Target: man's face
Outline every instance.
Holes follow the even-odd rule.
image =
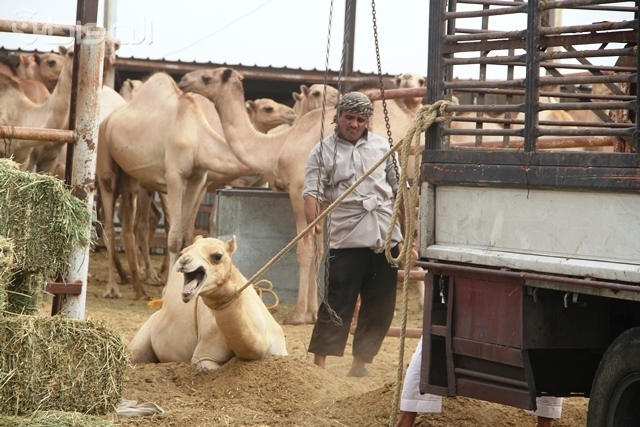
[[[338,118],[338,136],[354,144],[357,142],[364,132],[367,126],[368,119],[365,115],[349,112],[342,112]]]

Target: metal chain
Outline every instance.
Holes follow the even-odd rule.
[[[389,119],[385,95],[384,84],[382,74],[379,46],[377,28],[377,24],[375,4],[375,0],[372,0],[371,4],[372,8],[373,24],[375,46],[377,65],[381,95],[381,102],[382,102],[388,139],[390,147],[393,147],[393,141]],[[395,154],[392,158],[393,165],[398,185],[400,185],[400,175]]]
[[[339,315],[331,308],[328,301],[329,287],[329,271],[330,261],[328,256],[331,220],[330,214],[326,219],[323,229],[323,252],[328,254],[325,256],[324,267],[323,293],[318,290],[319,295],[327,310],[333,323],[340,326],[343,322]],[[323,148],[325,116],[329,66],[330,48],[333,7],[333,0],[331,0],[329,18],[327,41],[327,47],[325,63],[325,69],[321,120],[320,143],[319,151],[320,161],[319,168],[324,170],[324,157]],[[338,76],[338,87],[340,87],[344,65],[344,54]],[[313,238],[314,263],[319,261],[315,258],[318,253],[317,248],[317,240]],[[318,173],[318,180],[315,193],[320,194],[320,176]],[[319,209],[319,205],[317,205],[316,217],[320,214]],[[350,6],[347,12],[347,17],[351,12]],[[343,51],[346,44],[345,39],[343,46]],[[336,153],[334,151],[334,159]]]

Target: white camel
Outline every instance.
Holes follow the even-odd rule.
[[[136,298],[147,296],[137,274],[137,260],[133,227],[138,189],[142,185],[148,189],[168,194],[169,227],[167,245],[170,256],[169,267],[174,264],[180,250],[190,242],[195,216],[208,179],[220,182],[227,182],[240,176],[250,175],[253,171],[238,161],[226,144],[225,140],[210,127],[202,111],[191,95],[180,92],[172,78],[165,73],[156,73],[146,81],[132,100],[115,111],[103,121],[100,127],[97,162],[97,175],[105,217],[105,236],[109,253],[115,253],[113,221],[113,206],[117,188],[121,193],[122,238]],[[104,297],[121,297],[117,283],[113,257],[109,256],[110,262],[109,280]],[[242,116],[247,117],[245,109]]]
[[[296,228],[299,234],[307,226],[303,210],[302,188],[305,174],[304,170],[310,149],[320,140],[321,110],[316,109],[299,118],[292,127],[280,133],[270,134],[260,134],[249,125],[247,116],[241,113],[245,107],[244,93],[240,73],[229,68],[219,68],[191,72],[182,77],[179,85],[184,91],[199,93],[211,99],[218,110],[227,141],[236,156],[250,168],[266,175],[272,175],[281,181],[290,198],[296,223]],[[321,235],[317,235],[316,244],[306,244],[302,239],[298,244],[296,255],[299,271],[299,280],[298,299],[293,314],[285,322],[291,324],[314,323],[317,317],[317,267],[322,251]],[[392,101],[389,105],[390,125],[400,140],[412,122],[413,115],[405,108],[400,108]],[[374,103],[374,115],[372,119],[372,131],[386,136],[385,120],[381,108],[376,108]],[[336,110],[333,107],[326,112],[324,126],[326,133],[332,133],[334,126],[330,125]],[[314,256],[313,246],[318,250]]]
[[[16,80],[11,77],[0,74],[0,124],[5,125],[28,127],[56,129],[63,129],[67,128],[71,89],[72,61],[73,53],[61,46],[59,50],[65,57],[64,66],[57,85],[50,97],[42,104],[36,104],[29,100],[21,90]],[[13,140],[6,144],[0,144],[0,154],[4,157],[13,157],[16,162],[20,164],[23,170],[27,170],[29,157],[33,147],[43,143],[35,141]]]
[[[191,363],[203,369],[216,369],[234,357],[249,360],[254,360],[276,355],[287,356],[285,336],[281,327],[275,320],[251,285],[236,296],[237,291],[246,283],[246,279],[232,262],[232,256],[236,249],[235,237],[225,242],[217,239],[197,236],[193,244],[185,248],[169,276],[162,302],[162,308],[151,316],[132,339],[127,348],[132,363],[153,363],[176,362]]]
[[[397,88],[401,89],[418,88],[426,86],[426,79],[418,73],[405,73],[399,75],[395,77],[394,82]],[[415,113],[422,106],[424,97],[416,97],[414,98],[406,98],[402,100],[408,109]]]

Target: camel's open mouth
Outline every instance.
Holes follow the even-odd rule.
[[[189,299],[199,287],[203,281],[206,273],[204,267],[200,267],[195,270],[190,272],[184,272],[184,284],[182,294],[183,299]]]

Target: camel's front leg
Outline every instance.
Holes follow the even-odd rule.
[[[140,186],[139,182],[123,174],[121,198],[121,205],[120,214],[122,226],[121,237],[131,274],[132,284],[135,294],[134,299],[148,298],[140,279],[138,272],[137,248],[135,236],[134,223],[137,197]]]
[[[164,283],[159,277],[151,261],[149,253],[149,242],[153,236],[159,220],[159,215],[153,215],[154,220],[152,222],[152,218],[154,199],[153,201],[154,192],[141,187],[138,193],[138,199],[134,227],[137,241],[140,253],[144,262],[144,267],[145,275],[145,279],[149,284],[158,285]]]
[[[104,218],[104,233],[103,237],[107,246],[109,270],[109,275],[106,290],[102,297],[109,298],[121,298],[122,294],[119,290],[117,280],[118,272],[116,266],[115,257],[117,256],[115,248],[114,210],[118,178],[116,175],[117,170],[113,169],[102,172],[98,176],[98,183],[100,190],[100,197]]]
[[[316,277],[317,269],[311,266],[322,261],[314,259],[314,242],[305,243],[304,239],[298,242],[296,252],[296,259],[299,271],[299,277],[298,298],[293,312],[289,318],[285,319],[284,324],[311,324],[316,322],[317,314]],[[296,224],[297,233],[300,234],[307,226],[304,214],[303,201],[301,191],[299,195],[295,191],[291,191],[290,196]],[[310,308],[310,291],[314,296],[314,306]]]
[[[179,253],[184,247],[189,234],[189,229],[193,224],[189,225],[191,218],[190,213],[194,210],[194,205],[199,198],[206,179],[206,174],[202,173],[186,180],[177,172],[167,172],[166,178],[167,184],[167,192],[169,204],[169,210],[171,214],[170,229],[168,235],[168,242],[167,246],[170,254],[169,265],[169,272],[179,257]]]

